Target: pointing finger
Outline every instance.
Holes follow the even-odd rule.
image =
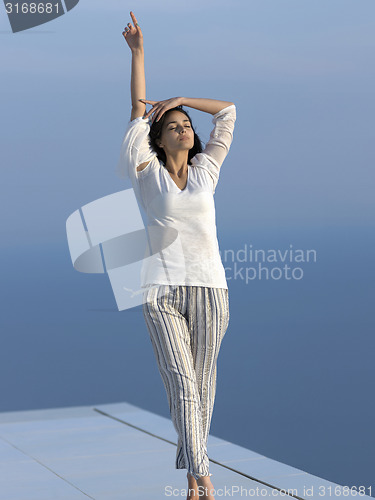
[[[133,12],[134,11],[130,11],[130,15],[134,23],[138,22],[137,21],[137,20]]]
[[[136,18],[133,12],[131,10],[130,14],[132,18],[135,28],[136,27],[140,29],[140,26],[139,26]]]

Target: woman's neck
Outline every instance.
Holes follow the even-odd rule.
[[[179,177],[183,176],[186,172],[188,168],[188,156],[184,151],[184,155],[179,155],[175,157],[171,157],[170,154],[168,157],[165,164],[165,168],[173,175],[175,175]]]

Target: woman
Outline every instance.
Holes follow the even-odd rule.
[[[178,436],[175,468],[187,468],[189,498],[195,498],[203,492],[202,499],[213,499],[207,452],[207,444],[216,390],[216,368],[220,345],[229,323],[228,288],[218,246],[213,196],[218,181],[220,168],[232,142],[236,111],[235,105],[231,102],[212,99],[176,97],[160,101],[146,100],[144,64],[143,35],[135,16],[131,11],[132,23],[128,23],[123,35],[132,52],[131,91],[132,107],[131,116],[122,146],[120,175],[130,178],[139,203],[144,207],[148,217],[147,226],[152,258],[143,274],[143,312],[161,376],[166,390],[172,420]],[[199,138],[183,105],[211,114],[215,126],[203,151]],[[153,105],[146,113],[146,104]]]

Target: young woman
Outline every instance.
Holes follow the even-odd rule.
[[[146,100],[143,36],[135,15],[130,12],[133,23],[128,23],[123,35],[132,53],[131,78],[132,111],[121,150],[123,175],[130,177],[138,201],[145,209],[148,219],[147,228],[154,258],[143,276],[143,312],[161,376],[166,390],[172,421],[178,435],[175,468],[188,470],[189,498],[197,498],[199,493],[205,493],[200,498],[213,500],[207,445],[216,389],[216,367],[220,346],[229,322],[228,288],[218,246],[213,195],[218,181],[220,168],[229,150],[233,137],[236,109],[232,102],[201,98],[175,97],[161,101]],[[214,127],[204,150],[195,131],[188,113],[181,106],[189,107],[212,114]],[[153,105],[146,113],[146,104]]]

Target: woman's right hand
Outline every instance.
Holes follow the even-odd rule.
[[[140,27],[137,22],[137,20],[133,12],[131,10],[130,14],[132,18],[134,25],[128,22],[127,28],[122,33],[131,50],[135,50],[143,48],[143,35]]]

